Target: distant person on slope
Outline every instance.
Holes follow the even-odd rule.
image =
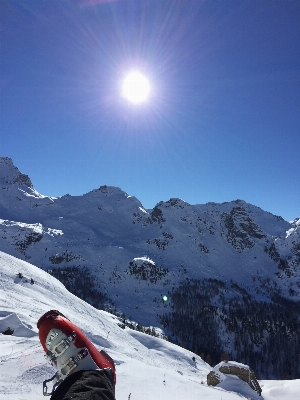
[[[95,347],[80,329],[59,312],[55,310],[51,310],[42,316],[39,320],[37,324],[39,331],[39,338],[48,359],[57,369],[56,374],[50,379],[43,382],[43,394],[47,396],[51,395],[51,400],[115,400],[115,394],[116,372],[114,362],[108,354],[102,350],[98,351]],[[53,390],[50,394],[47,390],[47,383],[53,380]]]

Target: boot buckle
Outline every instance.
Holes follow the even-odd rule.
[[[49,379],[44,381],[43,384],[43,395],[46,396],[51,396],[56,388],[62,381],[62,379],[59,373],[57,372],[53,377]],[[54,382],[51,393],[50,391],[49,393],[48,390],[47,383],[53,381],[55,381]]]
[[[56,358],[60,356],[69,348],[71,343],[74,342],[77,336],[76,332],[72,332],[72,334],[68,337],[65,339],[63,339],[53,347],[52,352]]]

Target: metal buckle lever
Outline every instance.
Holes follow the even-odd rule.
[[[53,377],[47,380],[43,381],[43,395],[46,396],[51,396],[58,385],[60,384],[61,380],[60,376],[57,372]],[[48,392],[48,390],[47,383],[56,379],[57,377],[57,380],[53,385],[52,391],[50,392]]]
[[[89,354],[87,349],[85,348],[84,348],[74,357],[70,357],[61,368],[61,374],[65,376],[66,377],[67,376],[78,366],[79,362]]]
[[[57,344],[53,347],[52,352],[56,357],[56,358],[62,355],[69,347],[71,342],[74,342],[77,336],[76,332],[72,332],[72,333],[67,339],[63,339]]]

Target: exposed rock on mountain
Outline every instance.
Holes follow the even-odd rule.
[[[32,183],[28,175],[23,174],[19,171],[17,167],[14,166],[11,158],[5,157],[1,157],[0,160],[0,166],[1,170],[0,179],[0,185],[11,184],[24,185],[30,188],[33,188]]]
[[[223,212],[221,216],[224,222],[225,228],[224,233],[228,241],[237,251],[242,252],[246,248],[252,248],[255,244],[254,239],[261,239],[266,237],[266,235],[258,225],[251,219],[249,215],[243,207],[239,206],[240,207],[233,207],[230,213]]]

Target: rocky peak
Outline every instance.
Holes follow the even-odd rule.
[[[256,224],[250,217],[248,212],[247,212],[244,207],[239,206],[233,207],[230,213],[223,212],[221,216],[225,228],[223,232],[227,238],[227,240],[232,246],[234,248],[240,252],[247,248],[252,248],[254,245],[254,239],[261,239],[267,236],[262,230],[261,227]]]
[[[169,207],[173,207],[182,209],[186,206],[189,206],[189,204],[183,200],[178,198],[170,198],[169,200],[165,202],[163,201],[159,202],[156,206],[156,207],[159,206],[168,208]]]
[[[0,157],[0,184],[4,185],[9,184],[25,185],[26,186],[30,188],[33,188],[32,182],[28,176],[20,172],[18,168],[14,166],[12,159],[8,157]]]

